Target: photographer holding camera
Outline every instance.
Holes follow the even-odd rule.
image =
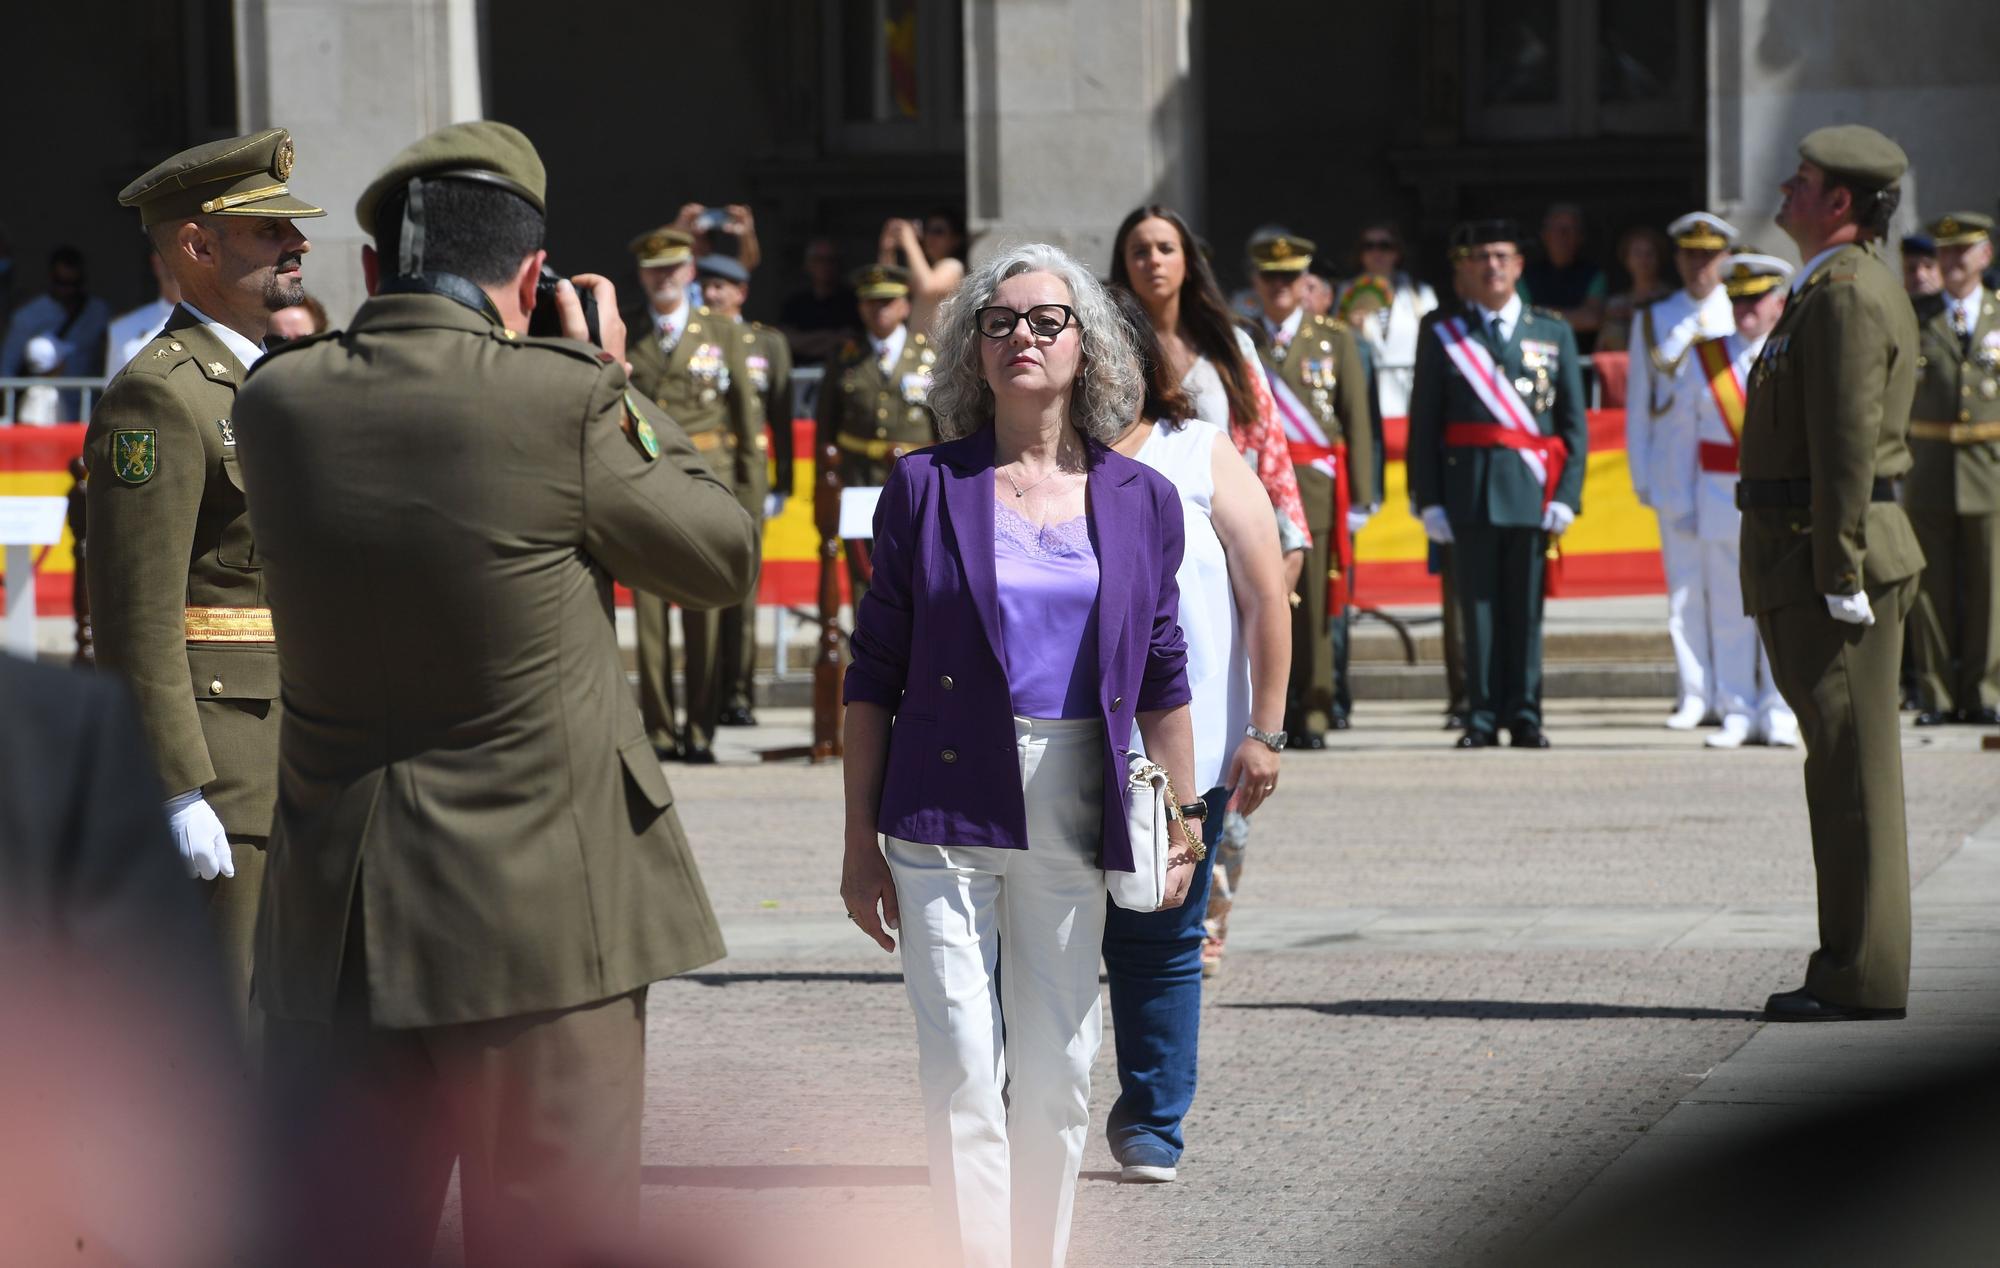
[[[508,125],[480,122],[448,126],[405,149],[362,195],[356,212],[376,241],[362,252],[370,298],[347,330],[305,338],[263,358],[237,401],[235,427],[272,609],[287,719],[257,947],[257,997],[267,1015],[267,1066],[289,1164],[276,1217],[288,1263],[424,1263],[454,1160],[459,1162],[468,1262],[573,1263],[637,1221],[645,1000],[650,982],[721,958],[723,941],[623,674],[612,623],[612,577],[699,610],[739,603],[756,576],[755,525],[678,426],[626,385],[623,326],[609,280],[586,276],[554,284],[564,338],[526,336],[544,261],[545,169],[531,142]],[[603,346],[590,345],[579,288],[593,295]]]

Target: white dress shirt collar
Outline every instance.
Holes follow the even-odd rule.
[[[907,325],[900,325],[885,339],[878,340],[870,336],[870,341],[878,364],[893,366],[901,356],[907,340]]]
[[[1496,312],[1475,301],[1473,306],[1479,314],[1482,327],[1490,328],[1497,317],[1499,324],[1498,336],[1503,341],[1510,340],[1524,307],[1521,297],[1516,293],[1509,297],[1505,305]]]
[[[1290,315],[1281,323],[1273,324],[1267,317],[1264,322],[1267,332],[1274,341],[1281,345],[1289,344],[1296,336],[1302,325],[1305,309],[1301,305],[1294,308]]]
[[[184,299],[180,304],[205,325],[206,329],[221,341],[246,371],[260,359],[264,352],[263,348],[235,330],[209,317],[189,301]]]
[[[691,306],[685,301],[668,313],[661,313],[654,309],[654,323],[659,334],[665,337],[670,345],[677,344],[684,333],[692,311]]]
[[[1980,316],[1982,292],[1981,288],[1975,288],[1962,299],[1951,295],[1948,291],[1942,292],[1954,329],[1959,329],[1961,320],[1963,330],[1970,331],[1974,329]]]

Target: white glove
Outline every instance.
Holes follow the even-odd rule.
[[[1828,595],[1824,596],[1830,616],[1841,622],[1872,627],[1877,622],[1865,590],[1851,595]]]
[[[233,856],[222,824],[199,790],[192,790],[169,799],[166,805],[171,833],[191,877],[207,880],[234,877]]]
[[[1575,511],[1566,504],[1559,502],[1551,502],[1545,511],[1542,521],[1542,530],[1559,537],[1565,533],[1575,519]]]
[[[766,520],[773,519],[781,515],[786,504],[786,495],[778,492],[768,492],[764,500],[763,515]]]
[[[1454,540],[1453,535],[1445,509],[1439,505],[1421,508],[1419,515],[1425,534],[1430,541],[1441,544],[1449,544]]]
[[[1347,513],[1347,531],[1350,537],[1359,533],[1372,517],[1374,512],[1374,508],[1351,507]]]

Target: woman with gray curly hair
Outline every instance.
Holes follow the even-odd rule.
[[[877,505],[872,583],[858,610],[845,686],[845,853],[841,891],[849,917],[887,951],[900,926],[905,983],[916,1018],[940,1262],[998,1266],[1062,1264],[1088,1120],[1089,1074],[1102,1034],[1097,972],[1105,915],[1105,870],[1133,870],[1125,804],[1126,752],[1134,727],[1197,819],[1185,649],[1177,620],[1183,518],[1176,489],[1161,475],[1107,447],[1138,411],[1142,378],[1126,326],[1091,273],[1054,246],[1015,247],[972,273],[940,310],[932,401],[945,442],[899,461]],[[1168,906],[1183,902],[1202,845],[1189,834],[1170,861]]]

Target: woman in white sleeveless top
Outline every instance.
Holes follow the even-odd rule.
[[[1277,787],[1279,753],[1245,733],[1249,724],[1273,734],[1281,727],[1290,654],[1290,614],[1276,525],[1265,490],[1225,433],[1210,423],[1189,417],[1190,403],[1161,354],[1144,309],[1129,294],[1115,290],[1132,330],[1147,384],[1141,417],[1113,447],[1166,475],[1179,492],[1185,519],[1179,618],[1186,649],[1197,790],[1175,790],[1184,803],[1199,791],[1207,808],[1203,833],[1212,850],[1199,866],[1186,903],[1180,908],[1142,915],[1110,906],[1102,945],[1109,983],[1121,1092],[1106,1121],[1108,1141],[1127,1181],[1173,1180],[1184,1143],[1180,1127],[1195,1091],[1206,901],[1224,806],[1248,814]]]

